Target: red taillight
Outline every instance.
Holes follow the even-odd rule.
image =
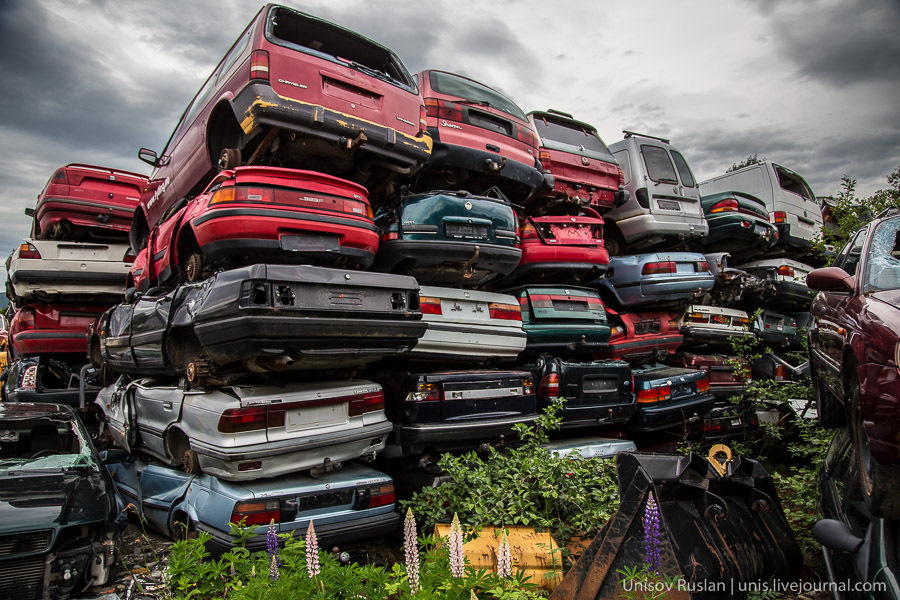
[[[259,501],[238,502],[234,506],[230,521],[232,523],[239,523],[243,519],[244,526],[263,525],[268,525],[273,519],[276,523],[280,522],[280,504],[278,500],[261,500]]]
[[[395,231],[388,231],[382,235],[382,241],[398,240],[400,237],[399,233]]]
[[[520,229],[520,240],[533,239],[541,239],[536,228],[532,222],[526,222]]]
[[[720,433],[723,428],[720,422],[716,421],[706,421],[704,424],[704,431],[708,433]]]
[[[226,409],[220,417],[218,424],[218,431],[222,433],[231,434],[257,430],[266,428],[268,422],[266,406],[253,406],[249,407]]]
[[[124,256],[123,260],[125,263],[132,264],[136,260],[136,256],[130,247],[126,252],[125,256]]]
[[[532,147],[537,147],[537,139],[534,133],[529,126],[522,125],[517,126],[516,138],[520,141]]]
[[[788,380],[789,375],[787,365],[779,364],[775,367],[774,371],[775,381],[783,381]]]
[[[424,99],[427,116],[438,119],[442,119],[460,122],[462,121],[462,108],[460,104],[431,98]]]
[[[786,223],[786,212],[781,211],[777,211],[772,213],[771,218],[772,218],[772,222],[777,224],[780,223]]]
[[[429,297],[421,296],[420,299],[421,310],[422,314],[429,314],[442,315],[441,299],[437,297]]]
[[[384,395],[383,391],[379,391],[360,395],[360,396],[352,398],[349,403],[349,417],[359,416],[364,413],[384,410]]]
[[[551,166],[551,156],[549,151],[545,149],[541,149],[539,152],[539,159],[541,163],[542,167],[545,171],[549,171]]]
[[[732,212],[739,212],[739,205],[737,200],[732,198],[723,200],[713,205],[709,213]]]
[[[794,277],[795,273],[794,269],[791,267],[786,265],[782,265],[777,268],[777,273],[782,276],[789,277]]]
[[[434,383],[419,383],[416,387],[416,391],[408,393],[405,399],[408,402],[416,402],[439,401],[441,400],[439,391]]]
[[[371,219],[373,215],[372,209],[368,203],[363,201],[348,199],[343,199],[343,212],[359,216],[367,216]]]
[[[625,338],[627,333],[625,328],[621,326],[613,326],[611,330],[610,342],[612,342]]]
[[[667,274],[676,273],[676,263],[670,261],[668,262],[654,262],[645,264],[642,270],[642,275],[657,274]]]
[[[660,401],[665,401],[671,399],[671,386],[661,386],[656,388],[642,389],[638,391],[637,403],[654,403]]]
[[[62,169],[57,170],[52,177],[53,184],[68,184],[66,172],[65,168],[60,168]]]
[[[16,317],[18,320],[19,329],[23,331],[34,329],[35,325],[35,313],[33,309],[25,306],[16,313]]]
[[[489,314],[491,319],[514,320],[521,321],[521,310],[519,306],[514,304],[496,303],[489,303]]]
[[[355,510],[369,509],[392,504],[396,501],[395,489],[393,483],[389,483],[365,488],[357,489],[357,499],[354,505]]]
[[[35,389],[36,387],[37,365],[32,365],[27,368],[24,373],[22,379],[21,388],[26,389]]]
[[[702,379],[697,381],[696,386],[696,393],[705,393],[709,392],[710,388],[710,383],[709,379]]]
[[[709,323],[709,316],[705,314],[701,313],[689,313],[685,315],[684,321],[692,323]]]
[[[697,263],[696,264],[696,268],[697,272],[709,272],[709,266],[707,261],[702,261]]]
[[[250,78],[253,79],[269,80],[269,56],[267,50],[254,50],[251,55],[250,74]]]
[[[19,259],[41,259],[41,255],[35,246],[29,243],[22,243],[19,248]]]
[[[522,379],[523,389],[523,395],[533,395],[535,392],[533,379],[530,377],[526,377]]]
[[[420,132],[424,132],[427,128],[427,114],[425,104],[421,105],[420,104],[419,130]]]
[[[551,373],[544,376],[541,380],[539,388],[539,395],[542,397],[559,397],[559,375],[556,373]]]
[[[623,170],[619,167],[618,166],[619,186],[619,187],[623,187],[625,184],[625,178]]]

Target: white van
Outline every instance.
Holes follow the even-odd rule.
[[[774,249],[784,251],[789,247],[804,249],[809,248],[814,237],[820,234],[823,223],[821,209],[811,188],[800,174],[768,160],[762,161],[700,183],[700,193],[704,196],[727,191],[738,191],[754,195],[765,202],[771,223],[775,225],[779,234],[779,239]]]
[[[625,131],[625,139],[609,146],[624,174],[624,185],[630,195],[625,203],[604,214],[607,223],[605,243],[610,255],[623,255],[627,251],[646,251],[664,244],[671,250],[681,243],[687,245],[707,235],[708,229],[700,201],[700,193],[695,179],[685,159],[666,139]]]

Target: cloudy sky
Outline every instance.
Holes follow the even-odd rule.
[[[508,93],[524,110],[558,108],[596,126],[607,144],[620,139],[623,128],[668,137],[682,151],[700,180],[716,175],[751,154],[775,160],[805,175],[818,196],[837,192],[843,174],[857,179],[860,196],[886,186],[886,175],[900,164],[900,4],[897,0],[721,0],[598,2],[581,1],[311,0],[302,4],[287,0],[287,4],[361,32],[396,51],[411,72],[433,67],[461,73]],[[55,168],[70,162],[82,162],[148,173],[150,169],[135,158],[141,145],[160,151],[183,109],[225,52],[262,4],[245,0],[1,0],[0,5],[0,69],[4,89],[0,99],[0,253],[5,257],[30,228],[22,209],[30,206]]]

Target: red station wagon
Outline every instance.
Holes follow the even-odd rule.
[[[151,232],[148,248],[132,266],[130,283],[141,290],[182,280],[196,281],[208,274],[208,266],[232,267],[260,262],[279,263],[298,263],[332,267],[365,268],[372,264],[379,245],[379,234],[374,222],[366,188],[352,182],[315,172],[269,167],[239,167],[219,174],[202,194],[188,201],[182,201],[175,205],[171,214]]]
[[[394,178],[412,174],[428,159],[432,142],[425,130],[425,109],[415,81],[394,52],[363,36],[332,23],[286,7],[267,5],[261,10],[222,59],[183,114],[161,155],[143,147],[138,156],[155,168],[132,227],[132,247],[142,250],[150,231],[180,198],[199,194],[217,172],[242,165],[276,164],[352,178],[375,193],[387,193]]]
[[[109,306],[108,304],[95,305],[89,304],[34,303],[21,307],[11,320],[9,333],[13,356],[18,357],[41,355],[74,354],[86,357],[87,349],[87,340],[86,333],[89,327]]]
[[[31,237],[44,240],[91,241],[123,241],[127,238],[136,206],[148,180],[144,175],[104,167],[82,164],[70,164],[56,170],[40,194],[33,212],[34,220]],[[26,210],[26,214],[32,214],[31,210]]]
[[[434,141],[434,150],[426,165],[414,179],[414,191],[423,192],[436,189],[464,189],[478,195],[495,185],[513,202],[520,202],[531,195],[535,189],[544,179],[537,162],[537,138],[533,128],[520,108],[503,94],[471,79],[443,71],[427,70],[415,74],[425,100],[428,131]]]

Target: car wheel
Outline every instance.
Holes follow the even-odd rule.
[[[241,165],[242,158],[240,150],[236,148],[224,148],[220,154],[218,159],[217,168],[221,171],[229,170]]]
[[[614,229],[609,231],[604,240],[604,245],[610,257],[621,256],[625,250],[625,245],[624,240],[618,232]]]
[[[832,428],[844,426],[846,423],[846,409],[825,389],[823,380],[818,376],[815,367],[811,368],[811,376],[815,397],[815,401],[817,409],[817,418],[819,426],[826,428]]]
[[[196,452],[188,448],[184,453],[182,461],[183,470],[189,474],[196,475],[201,473],[199,462],[199,458]]]
[[[211,369],[211,363],[208,358],[202,357],[196,357],[186,364],[185,369],[185,376],[190,387],[195,388],[202,386],[205,380],[209,376]]]
[[[850,381],[851,391],[850,399],[852,415],[851,432],[859,473],[860,488],[868,509],[875,515],[887,519],[900,519],[900,496],[897,492],[900,488],[900,470],[888,465],[883,465],[871,455],[868,436],[864,424],[860,403],[860,394],[858,381],[854,379]]]
[[[203,255],[195,253],[189,256],[184,268],[185,277],[188,282],[196,282],[201,280],[203,276],[203,271],[205,267],[205,261]]]

